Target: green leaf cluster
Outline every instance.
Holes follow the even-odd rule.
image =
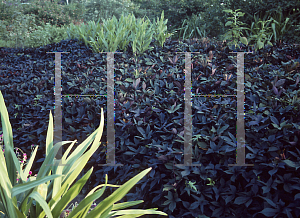
[[[156,22],[151,23],[149,19],[144,22],[144,18],[140,19],[136,19],[134,15],[132,14],[125,16],[122,14],[120,19],[118,21],[114,15],[112,19],[102,21],[104,22],[101,25],[98,20],[96,24],[94,21],[89,21],[87,25],[76,26],[72,24],[67,30],[68,38],[77,38],[84,41],[87,46],[91,46],[94,52],[115,52],[118,48],[122,50],[126,50],[126,46],[132,41],[132,45],[133,53],[139,55],[145,52],[146,50],[153,49],[152,47],[149,47],[153,36],[157,41],[157,45],[163,46],[166,38],[171,36],[171,34],[166,32],[167,28],[166,24],[167,20],[164,20],[164,10],[161,15],[161,19]]]
[[[226,22],[225,26],[230,26],[231,28],[232,29],[228,30],[224,36],[224,40],[231,39],[233,39],[233,43],[236,47],[237,44],[239,48],[238,41],[239,39],[242,43],[247,45],[248,43],[247,38],[241,36],[242,34],[242,30],[249,29],[245,27],[242,27],[240,26],[245,24],[237,19],[240,17],[244,16],[244,13],[240,12],[237,12],[241,9],[238,9],[233,12],[233,11],[229,9],[230,10],[223,10],[227,13],[231,13],[233,17],[230,17],[226,19],[230,20]]]

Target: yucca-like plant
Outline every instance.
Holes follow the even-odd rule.
[[[187,39],[196,38],[205,38],[207,35],[206,28],[206,24],[202,25],[201,17],[197,16],[193,14],[191,19],[189,20],[185,19],[182,25],[182,27],[179,33],[180,37],[183,36],[183,40],[187,38]],[[189,37],[186,37],[187,36]]]
[[[93,171],[93,167],[80,179],[70,188],[73,183],[84,167],[92,155],[99,147],[104,125],[104,120],[103,107],[101,110],[101,118],[100,127],[86,139],[83,143],[79,145],[71,155],[66,158],[76,141],[65,141],[57,143],[53,147],[53,118],[50,110],[48,130],[46,140],[46,157],[36,177],[31,177],[27,178],[34,160],[38,147],[35,148],[24,170],[23,169],[13,151],[14,148],[12,130],[2,93],[0,92],[0,110],[3,133],[5,152],[0,149],[0,212],[1,218],[42,218],[46,216],[49,218],[59,218],[67,205],[78,195]],[[168,215],[155,209],[141,210],[136,209],[128,210],[121,210],[123,209],[143,202],[142,200],[122,203],[115,203],[122,199],[136,183],[146,175],[152,168],[148,168],[137,175],[121,186],[107,184],[108,179],[106,174],[105,183],[96,187],[91,191],[88,194],[68,216],[74,218],[107,218],[122,215],[123,218],[128,217],[139,217],[146,214]],[[105,190],[106,186],[115,187],[119,187],[114,193],[102,201],[89,213],[88,213],[94,201],[101,197]],[[68,143],[72,143],[68,148],[60,161],[55,158],[58,151],[61,146]],[[17,176],[16,172],[21,176],[17,185]],[[92,141],[94,141],[90,149],[86,151]]]

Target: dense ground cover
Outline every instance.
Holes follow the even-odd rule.
[[[257,62],[261,64],[257,66],[255,66],[254,70],[255,68],[258,72],[260,69],[260,73],[269,73],[266,71],[270,70],[278,70],[279,73],[280,74],[276,76],[284,76],[284,74],[288,74],[291,79],[289,79],[289,84],[298,86],[297,85],[297,75],[299,68],[299,53],[295,52],[295,48],[292,49],[292,52],[288,47],[286,54],[284,54],[278,55],[276,51],[273,55],[274,56],[275,56],[272,60],[271,55],[262,54],[262,52],[259,52],[255,54],[259,56],[257,58]],[[215,20],[213,19],[211,24],[207,24],[208,28],[207,29],[205,28],[198,31],[196,27],[202,27],[202,23],[204,19],[199,19],[199,17],[191,16],[193,17],[188,17],[189,13],[195,9],[190,5],[191,6],[183,5],[172,5],[171,9],[172,8],[176,11],[183,10],[179,12],[178,11],[178,16],[180,16],[186,12],[186,16],[181,16],[183,17],[190,18],[183,24],[176,24],[176,19],[170,15],[167,14],[171,12],[166,13],[166,18],[168,18],[171,22],[170,26],[174,25],[176,27],[183,27],[185,28],[181,31],[177,31],[180,33],[180,37],[183,37],[184,31],[187,25],[187,29],[184,35],[188,38],[200,37],[201,33],[198,32],[202,32],[202,36],[205,34],[210,33],[208,34],[214,35],[220,38],[220,34],[221,35],[224,34],[224,30],[222,33],[222,28],[224,28],[224,24],[225,24],[227,17],[225,17],[226,13],[223,13],[224,19],[222,21],[220,25],[220,20]],[[57,19],[56,24],[54,21],[50,26],[49,24],[47,28],[45,25],[42,29],[35,26],[29,28],[35,28],[40,30],[40,32],[35,32],[35,37],[34,39],[30,41],[31,40],[26,41],[27,38],[30,38],[30,34],[34,34],[33,33],[29,31],[26,36],[22,39],[15,38],[21,34],[19,33],[27,32],[24,30],[20,30],[20,32],[15,32],[11,30],[6,26],[5,28],[8,28],[8,31],[12,31],[9,37],[5,40],[5,44],[7,39],[12,38],[15,36],[13,43],[17,40],[19,44],[25,41],[29,44],[31,43],[31,45],[35,44],[36,45],[39,40],[43,43],[49,44],[50,43],[56,42],[60,42],[62,38],[60,37],[65,37],[66,35],[65,29],[59,29],[62,31],[60,31],[51,25],[53,25],[58,27],[64,24],[67,20],[63,20],[65,19],[65,15],[61,14],[61,16],[57,16],[56,14],[52,15],[52,17],[45,14],[40,14],[39,9],[38,12],[37,16],[41,16],[42,20],[43,18],[45,23],[49,21],[51,23],[55,18],[56,17]],[[272,49],[270,46],[265,48],[268,49],[263,51],[269,51],[268,54],[274,52],[277,48],[281,48],[280,46],[284,44],[282,41],[286,37],[291,39],[293,38],[290,33],[288,36],[281,33],[281,29],[277,32],[282,34],[277,36],[277,37],[281,38],[281,42],[279,41],[276,42],[273,38],[269,41],[273,43],[274,47]],[[226,66],[225,61],[221,61],[216,64],[223,67],[223,69],[226,69],[225,73],[229,75],[230,71],[236,72],[236,68],[235,68],[227,63],[227,65]],[[199,65],[197,69],[198,70],[207,74],[213,69],[208,67],[207,72],[204,69],[207,67],[201,66],[204,62],[203,63],[199,62],[200,63],[194,63]],[[275,85],[274,91],[274,95],[278,95],[280,91],[280,84],[276,89]],[[286,101],[285,103],[296,104],[294,108],[297,108],[297,98],[296,96],[296,100],[291,100],[290,102]],[[211,45],[212,46],[208,48],[207,47],[206,52],[213,51],[215,46]],[[169,160],[168,155],[165,154],[165,157],[159,157],[164,161]],[[269,40],[264,37],[262,37],[262,41],[264,41],[265,46]],[[120,182],[121,181],[116,175],[114,179],[114,176],[113,178],[116,182]],[[260,30],[265,28],[259,25],[256,26],[260,27],[256,33],[260,33]],[[167,2],[168,1],[164,1],[162,5],[160,5],[162,8],[166,6]],[[272,99],[272,101],[270,104],[278,105],[277,104],[275,99]],[[178,212],[180,208],[177,206],[178,207],[173,214],[174,217]],[[68,22],[76,23],[79,21],[77,20],[69,19],[70,21]],[[17,22],[27,19],[23,19],[22,16],[15,20],[17,20]],[[152,13],[156,15],[158,11],[149,11],[148,14]],[[170,212],[174,205],[174,204],[169,204],[170,206],[169,205]],[[280,61],[284,61],[284,65],[280,67]],[[210,8],[211,12],[211,14],[216,13],[216,11],[214,12],[212,8]],[[210,28],[214,26],[219,26],[219,31],[217,27],[216,29],[212,28]],[[238,27],[234,26],[231,28],[235,30],[237,29],[235,28],[240,29]],[[198,5],[197,11],[201,9],[201,6]],[[48,32],[48,40],[45,34],[45,32]],[[75,19],[87,19],[85,18],[79,17]],[[294,118],[294,122],[298,122],[297,121],[298,118]],[[268,30],[268,34],[272,33],[272,31]],[[179,41],[175,42],[173,45],[174,47],[176,43],[179,43]],[[291,44],[295,44],[294,42],[290,41],[289,43]],[[263,67],[259,66],[263,64],[267,65]],[[218,30],[219,35],[216,35],[217,29]],[[24,25],[19,25],[19,27],[24,27]],[[155,8],[154,5],[155,5],[153,2],[152,7]],[[15,27],[16,31],[18,28],[16,25]],[[296,38],[297,34],[293,34]],[[204,89],[208,89],[207,85]],[[158,17],[161,15],[159,14],[156,16]],[[202,15],[202,17],[207,17],[204,15]],[[270,85],[271,89],[272,87],[271,82]],[[14,43],[10,45],[14,46]],[[247,47],[248,50],[251,47]],[[214,56],[218,56],[215,53]],[[102,156],[103,159],[106,156]],[[171,190],[170,186],[168,190]],[[192,189],[188,192],[192,191],[194,189]],[[284,18],[282,22],[284,23]],[[248,37],[245,33],[244,35]],[[242,46],[241,42],[239,44]],[[241,49],[246,49],[245,47]],[[36,10],[34,9],[29,9],[32,10]],[[283,68],[280,70],[277,69]],[[98,18],[100,17],[96,17],[96,19]],[[254,76],[253,81],[255,78]],[[274,81],[275,83],[276,84],[276,81]],[[201,88],[201,85],[200,87],[197,88]],[[115,13],[118,14],[118,12]],[[258,76],[257,73],[256,76]],[[83,21],[85,20],[80,20]],[[286,34],[288,33],[287,31]],[[41,41],[44,40],[46,41]],[[299,78],[298,81],[299,83]],[[219,81],[214,81],[217,82]],[[176,206],[176,201],[175,203]]]

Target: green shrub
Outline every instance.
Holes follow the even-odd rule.
[[[49,25],[47,25],[45,30],[43,31],[49,32],[50,36],[50,43],[58,43],[62,40],[67,38],[67,34],[66,29],[68,27],[57,27]]]
[[[66,28],[64,27],[58,27],[52,26],[48,23],[42,27],[38,26],[36,31],[35,31],[31,33],[30,34],[28,38],[26,38],[25,43],[28,47],[38,47],[54,43],[58,43],[62,40],[67,38]]]
[[[180,34],[178,30],[184,26],[185,29],[186,22],[190,23],[194,23],[193,19],[193,15],[199,16],[199,23],[198,27],[205,28],[207,35],[211,37],[217,37],[225,32],[224,24],[226,21],[226,14],[221,10],[224,9],[224,5],[220,5],[220,2],[216,0],[210,0],[204,2],[200,0],[187,0],[177,1],[173,0],[153,1],[132,0],[136,4],[143,9],[147,10],[147,16],[151,21],[153,16],[158,16],[163,9],[165,12],[165,18],[168,19],[168,27],[171,32],[177,31],[172,38],[180,38],[179,35],[183,36],[182,31]],[[195,29],[192,26],[188,29]]]
[[[18,3],[6,1],[7,2],[0,2],[0,20],[5,21],[11,21],[14,14],[19,11]]]
[[[4,41],[8,40],[8,33],[9,33],[7,29],[8,24],[9,25],[8,21],[0,21],[0,41]]]
[[[166,14],[168,14],[169,9],[167,8],[163,5],[164,1],[154,0],[149,1],[137,0],[132,0],[132,1],[135,5],[135,6],[132,11],[136,18],[142,18],[145,16],[151,20],[151,22],[154,18],[156,21],[156,17],[160,17],[161,12],[164,10],[165,17],[167,17]],[[174,18],[175,17],[171,18],[174,19]],[[170,22],[171,21],[167,22],[170,23]]]
[[[201,18],[193,14],[192,18],[188,20],[184,20],[181,30],[179,32],[179,36],[180,38],[183,37],[183,39],[187,39],[198,38],[206,37],[207,33],[206,32],[206,24],[202,25],[201,24]]]
[[[139,8],[143,10],[143,16],[146,15],[151,21],[157,17],[159,17],[162,11],[164,11],[165,17],[165,19],[168,19],[168,27],[170,26],[172,30],[176,29],[181,28],[184,19],[187,19],[188,17],[186,14],[186,9],[182,8],[186,1],[187,0],[179,1],[162,0],[162,1],[157,0],[145,1],[137,0],[133,0],[133,1]],[[139,18],[141,14],[135,12],[133,13],[138,16]],[[176,36],[175,34],[174,37]]]
[[[5,47],[37,47],[53,43],[57,43],[62,40],[67,38],[67,34],[66,27],[61,27],[51,26],[49,23],[38,26],[36,24],[36,15],[25,15],[18,12],[17,16],[14,18],[14,22],[9,26],[5,26],[9,24],[4,20],[0,26],[0,31],[2,35],[0,43],[0,46]]]
[[[11,47],[12,45],[15,47],[24,47],[21,45],[23,45],[27,38],[29,34],[29,30],[35,29],[36,28],[35,21],[35,15],[25,15],[20,12],[18,12],[12,16],[13,22],[9,25],[8,26],[9,23],[5,21],[2,22],[2,26],[1,31],[3,37],[3,41],[4,41],[8,43],[5,47]]]
[[[87,10],[86,9],[83,3],[72,3],[64,7],[64,11],[65,15],[66,15],[70,16],[72,20],[76,20],[76,21],[84,19],[84,16]]]
[[[37,47],[48,44],[60,42],[63,39],[67,38],[67,32],[64,28],[84,15],[80,16],[79,12],[84,10],[84,6],[82,5],[76,8],[77,3],[71,4],[62,8],[55,2],[34,0],[31,4],[19,6],[19,10],[4,10],[6,11],[11,11],[4,16],[5,20],[0,21],[0,46],[5,47]],[[1,7],[8,7],[10,3],[1,3]],[[73,19],[68,15],[72,15],[74,19]]]
[[[201,22],[202,24],[206,24],[207,30],[207,35],[209,35],[209,37],[216,37],[220,39],[220,35],[224,34],[226,29],[225,28],[225,24],[227,20],[227,16],[225,12],[223,11],[224,7],[224,5],[220,5],[216,3],[213,3],[213,6],[209,5],[205,11],[198,14],[201,18]]]
[[[27,14],[32,14],[36,15],[36,25],[41,27],[43,23],[44,24],[48,23],[53,26],[56,26],[61,27],[65,25],[69,25],[72,21],[72,19],[69,15],[70,11],[67,13],[64,12],[66,6],[60,5],[56,2],[59,0],[54,0],[54,2],[50,2],[50,0],[35,0],[30,4],[22,5],[21,12],[26,15]],[[71,12],[74,13],[76,12]]]
[[[88,2],[84,5],[86,9],[86,12],[84,18],[85,22],[90,21],[92,21],[97,22],[100,18],[100,21],[105,19],[106,20],[111,19],[114,15],[118,20],[121,16],[122,12],[127,15],[133,10],[135,6],[127,0],[123,1],[119,0],[114,2],[105,0],[99,0],[95,1],[92,1]],[[123,4],[127,5],[124,8]]]

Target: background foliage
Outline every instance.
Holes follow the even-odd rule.
[[[149,1],[139,0],[118,0],[114,1],[98,0],[93,1],[75,0],[68,1],[68,6],[65,1],[54,0],[50,1],[46,0],[29,0],[30,5],[22,5],[23,9],[20,9],[25,14],[32,14],[37,15],[37,25],[41,25],[41,21],[55,25],[60,27],[64,25],[68,25],[74,20],[78,21],[80,20],[86,23],[90,20],[94,21],[111,18],[114,16],[118,19],[122,11],[126,14],[132,12],[136,18],[141,18],[146,15],[151,21],[160,15],[163,9],[165,13],[165,19],[168,19],[168,31],[176,31],[172,38],[178,38],[182,37],[183,32],[180,32],[184,20],[192,20],[192,15],[196,15],[200,21],[198,23],[200,28],[205,29],[208,37],[215,37],[221,40],[226,30],[225,26],[227,15],[222,9],[230,9],[232,10],[241,9],[246,15],[239,20],[244,23],[250,26],[253,20],[253,17],[256,13],[261,18],[268,13],[273,14],[281,9],[284,16],[293,15],[296,22],[294,23],[300,25],[300,15],[295,13],[300,12],[300,1],[295,0],[289,1],[268,0],[268,1],[253,0],[253,1],[213,0],[204,1],[200,0],[183,0],[179,1],[173,0],[153,0]],[[0,20],[12,20],[12,16],[16,12],[15,1],[11,1],[12,5],[5,10],[2,3],[0,6]],[[295,43],[300,40],[299,35],[293,33],[292,29],[287,32],[285,39]],[[124,2],[127,6],[123,7]],[[44,1],[48,3],[40,3]],[[54,3],[54,6],[50,6]]]
[[[85,21],[87,21],[92,20],[96,22],[100,19],[108,19],[113,17],[114,16],[118,19],[119,19],[123,11],[126,15],[127,14],[131,11],[135,10],[135,5],[128,0],[106,1],[108,0],[98,0],[96,1],[91,1],[84,4],[87,10],[87,12],[85,15]]]
[[[252,24],[254,14],[258,14],[261,19],[267,14],[274,15],[277,10],[281,9],[285,18],[290,14],[293,18],[290,20],[296,20],[296,24],[300,25],[300,1],[298,0],[285,1],[273,0],[253,0],[249,1],[249,0],[245,1],[223,0],[227,8],[232,10],[241,9],[245,12],[245,16],[240,20],[250,26]],[[293,34],[293,30],[289,30],[286,36],[286,40],[296,43],[300,41],[299,34]]]

